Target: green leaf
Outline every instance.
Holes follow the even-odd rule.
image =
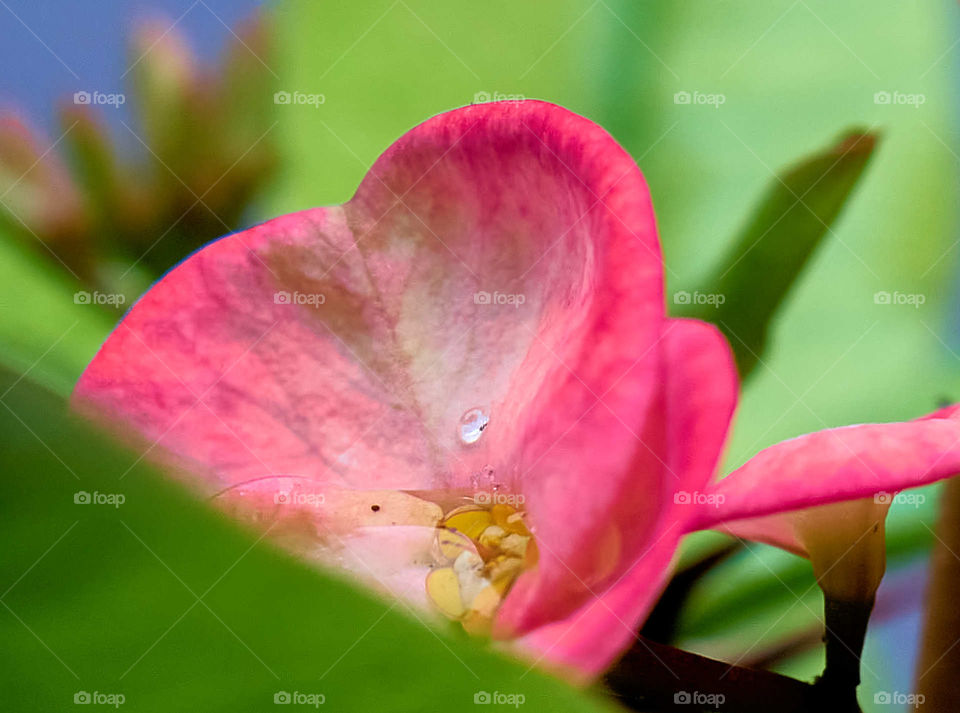
[[[723,331],[732,346],[741,377],[746,378],[765,351],[771,319],[822,239],[831,232],[831,228],[861,176],[875,148],[877,135],[851,130],[839,142],[794,166],[775,179],[747,225],[735,242],[732,249],[702,290],[675,292],[673,297],[678,313],[713,322]]]
[[[25,379],[17,381],[6,371],[0,374],[0,536],[5,544],[0,555],[0,635],[6,654],[0,677],[5,710],[68,710],[77,694],[124,695],[123,711],[271,711],[277,693],[323,694],[322,711],[475,711],[474,696],[481,691],[523,695],[529,710],[605,711],[603,702],[533,668],[501,656],[468,637],[432,627],[405,612],[405,605],[383,599],[287,555],[225,517],[129,453],[116,448],[66,412],[63,402]],[[106,503],[75,503],[79,491]]]
[[[81,373],[120,316],[122,307],[109,309],[84,301],[81,287],[66,271],[60,272],[51,264],[27,252],[0,233],[0,364],[21,373],[29,371],[30,377],[62,395],[68,394]]]
[[[274,214],[348,200],[373,161],[404,132],[435,114],[478,101],[505,95],[550,100],[586,114],[593,108],[587,97],[594,89],[591,73],[582,71],[581,58],[598,47],[597,29],[614,18],[599,5],[588,7],[580,0],[560,0],[551,4],[547,13],[541,5],[497,0],[491,4],[459,4],[454,12],[445,0],[426,0],[317,3],[313,0],[285,0],[275,5],[277,60],[272,65],[281,78],[277,89],[324,95],[325,101],[321,106],[274,105],[271,96],[264,101],[275,109],[276,133],[282,150],[284,171],[267,212]]]

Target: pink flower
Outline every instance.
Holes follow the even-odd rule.
[[[308,555],[352,569],[398,594],[438,606],[473,630],[489,630],[554,663],[567,663],[590,675],[604,669],[628,644],[664,585],[679,539],[692,529],[725,526],[802,550],[780,513],[925,483],[960,471],[960,425],[946,412],[908,423],[856,426],[816,433],[774,446],[719,483],[714,481],[739,389],[729,347],[714,327],[665,317],[662,261],[651,202],[643,177],[629,155],[600,127],[555,105],[528,101],[471,106],[437,116],[405,134],[376,162],[349,203],[285,216],[206,246],[167,275],[136,304],[94,359],[76,387],[76,401],[145,438],[152,452],[184,468],[226,507],[254,518]]]

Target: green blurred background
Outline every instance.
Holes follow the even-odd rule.
[[[942,399],[960,400],[960,348],[956,317],[958,133],[956,91],[960,29],[956,3],[801,0],[650,2],[624,0],[458,3],[424,0],[373,0],[363,3],[291,0],[263,6],[270,47],[252,54],[264,80],[230,112],[211,110],[210,126],[233,125],[255,113],[260,123],[237,136],[236,159],[264,137],[276,162],[252,179],[242,214],[226,222],[234,230],[274,215],[347,200],[374,159],[403,132],[435,113],[498,95],[517,95],[559,103],[605,126],[635,158],[647,177],[657,210],[668,275],[668,304],[675,291],[701,289],[776,172],[832,142],[845,128],[858,127],[881,133],[880,147],[846,208],[776,317],[770,346],[744,390],[727,463],[736,467],[763,446],[806,432],[855,422],[908,419],[933,410]],[[40,460],[10,460],[57,468],[32,436],[39,436],[68,464],[74,455],[56,444],[60,430],[44,430],[44,413],[12,413],[18,393],[30,404],[37,386],[63,398],[120,315],[117,310],[73,302],[81,283],[24,238],[0,240],[0,363],[11,372],[4,447],[38,451]],[[805,561],[753,545],[723,564],[697,585],[681,621],[681,645],[733,661],[765,661],[782,671],[810,679],[823,665],[816,641],[820,599]],[[923,507],[896,506],[891,515],[891,566],[868,642],[862,701],[870,711],[875,691],[909,691],[937,489],[931,487]],[[54,541],[57,528],[39,529],[50,516],[19,512],[18,543],[35,538],[34,557]],[[273,90],[324,95],[320,106],[274,104]],[[922,306],[875,303],[878,291],[924,296]],[[106,126],[123,152],[142,151],[112,116]],[[723,95],[723,104],[677,104],[677,92]],[[881,92],[923,96],[921,105],[877,103]],[[24,34],[19,14],[0,9],[0,26]],[[47,117],[28,117],[47,132],[46,147],[60,132]],[[207,146],[199,143],[183,156],[184,164],[205,160]],[[688,542],[691,557],[715,541],[707,535]],[[155,275],[138,267],[139,282],[124,288],[136,292]],[[44,472],[4,474],[34,481],[54,477]],[[76,33],[74,53],[98,39]],[[207,5],[182,3],[187,13],[207,13]],[[170,252],[182,255],[191,247],[185,239]],[[201,241],[229,231],[214,225]],[[166,8],[172,24],[182,8]],[[124,122],[146,121],[134,112]],[[32,626],[46,616],[39,606]],[[221,42],[233,41],[224,27]]]

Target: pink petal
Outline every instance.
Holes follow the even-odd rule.
[[[718,525],[714,528],[731,536],[775,546],[800,556],[808,557],[807,549],[797,536],[791,516],[792,513],[778,513],[756,518],[751,518],[726,522]]]
[[[432,488],[470,485],[470,477],[490,466],[502,486],[517,486],[517,477],[561,436],[631,365],[630,393],[640,413],[652,373],[653,344],[662,312],[659,252],[647,191],[633,161],[597,126],[558,107],[537,101],[473,106],[438,116],[406,134],[376,163],[349,204],[289,215],[213,243],[173,270],[137,303],[85,372],[76,390],[77,402],[92,402],[226,486],[274,472],[304,475],[357,487]],[[460,417],[475,406],[491,413],[491,424],[477,445],[465,449],[457,436]],[[322,305],[276,304],[277,292],[322,295]],[[522,296],[524,304],[476,304],[478,291]],[[582,444],[595,424],[588,420],[573,430]],[[607,396],[614,405],[626,387]]]
[[[669,411],[663,416],[670,429],[670,469],[675,476],[674,485],[688,492],[698,492],[714,479],[730,429],[739,394],[739,379],[732,352],[723,334],[712,325],[694,320],[672,319],[664,336]]]
[[[290,215],[213,243],[172,271],[137,303],[85,372],[75,392],[78,404],[104,411],[192,469],[206,473],[210,490],[277,474],[302,476],[343,488],[429,490],[490,488],[522,492],[544,557],[530,585],[538,593],[537,616],[548,621],[569,612],[588,594],[581,583],[606,584],[654,533],[663,495],[671,491],[663,472],[665,394],[657,389],[663,316],[661,260],[649,193],[633,160],[598,126],[561,108],[540,102],[509,102],[468,107],[438,116],[401,137],[376,163],[349,204]],[[490,416],[479,442],[465,447],[458,436],[461,416],[477,406]],[[277,304],[277,292],[305,295],[324,304]],[[477,303],[479,292],[492,294],[492,304]]]
[[[338,333],[349,329],[352,321],[377,320],[377,307],[363,303],[361,269],[348,254],[357,252],[341,209],[318,209],[281,218],[212,243],[170,272],[134,306],[86,370],[76,388],[74,400],[134,429],[146,439],[153,453],[175,453],[191,471],[206,473],[209,491],[269,475],[286,474],[365,488],[419,487],[429,483],[433,474],[431,450],[416,415],[387,393],[386,380],[355,359]],[[334,268],[329,280],[306,288],[286,272],[287,254],[307,264],[308,256],[325,256]],[[328,304],[322,319],[317,308],[275,302],[276,294],[298,290],[325,294]],[[354,293],[335,280],[355,278]]]
[[[577,678],[587,679],[600,673],[631,645],[640,626],[665,586],[680,535],[680,528],[676,527],[652,545],[628,571],[601,596],[592,598],[563,620],[540,627],[518,640],[517,645],[536,661],[569,668]]]
[[[523,638],[521,644],[551,661],[573,666],[590,675],[604,669],[630,642],[655,602],[669,571],[669,564],[687,521],[698,513],[687,499],[673,497],[676,492],[702,490],[714,475],[737,400],[737,374],[728,345],[720,333],[711,325],[691,320],[669,320],[662,335],[663,372],[661,422],[665,424],[666,445],[658,471],[659,481],[651,482],[650,473],[633,471],[632,477],[617,484],[621,487],[606,519],[622,528],[624,544],[620,561],[609,578],[594,585],[583,582],[587,594],[578,607],[566,610],[566,619],[548,624],[541,612],[552,604],[552,611],[565,611],[542,583],[528,595],[532,603],[525,617],[540,626]],[[660,501],[654,532],[646,540],[631,539],[631,530],[637,530],[637,515],[650,499]],[[576,491],[588,497],[586,490],[599,486],[596,481],[583,480]],[[504,604],[508,618],[514,603],[516,587]],[[575,514],[576,497],[571,499],[569,518]],[[532,586],[521,580],[516,586]],[[637,450],[647,450],[640,443]]]
[[[922,485],[960,473],[960,421],[950,408],[912,422],[858,425],[821,431],[786,441],[766,449],[710,489],[716,504],[702,507],[694,524],[700,529],[728,523],[742,534],[785,546],[794,551],[802,549],[789,535],[783,522],[765,516],[827,503],[870,497],[882,492],[893,492]],[[765,518],[737,526],[732,523],[748,518]]]

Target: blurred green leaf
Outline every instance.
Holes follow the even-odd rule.
[[[94,237],[100,240],[112,240],[117,232],[112,195],[116,193],[123,180],[119,173],[115,152],[101,116],[93,111],[89,105],[64,105],[60,113],[60,122],[64,132],[64,148],[72,170],[75,184],[86,200],[88,210],[102,228]],[[94,246],[87,246],[88,251]]]
[[[31,378],[62,395],[68,394],[79,376],[121,314],[121,310],[107,310],[96,305],[78,303],[79,283],[54,268],[51,263],[26,252],[0,235],[0,364],[19,373],[28,372]]]
[[[851,130],[838,142],[778,175],[734,244],[732,249],[702,290],[674,293],[678,313],[713,322],[724,332],[730,342],[742,378],[746,378],[763,355],[772,318],[820,242],[828,233],[861,176],[875,148],[877,135]]]
[[[267,211],[273,214],[347,201],[376,157],[405,132],[435,114],[472,103],[507,95],[552,101],[589,115],[592,107],[585,97],[595,89],[593,74],[580,64],[585,53],[601,47],[595,29],[613,17],[600,5],[589,5],[580,0],[558,0],[549,6],[496,0],[482,4],[458,4],[455,8],[443,0],[426,0],[317,3],[313,0],[286,0],[276,4],[273,14],[278,31],[276,72],[280,75],[279,90],[323,94],[326,101],[319,107],[287,104],[274,107],[284,172]]]
[[[596,699],[538,671],[491,652],[472,639],[432,628],[404,613],[405,605],[384,601],[336,577],[317,571],[240,528],[127,452],[114,447],[66,413],[63,402],[34,385],[2,371],[0,381],[0,522],[2,587],[0,633],[6,653],[0,678],[5,710],[67,710],[78,692],[124,695],[124,711],[271,711],[277,692],[324,694],[326,711],[475,711],[474,696],[479,691],[522,694],[533,710],[598,711],[606,708]],[[107,501],[123,495],[123,504],[76,504],[75,494],[82,491]]]

